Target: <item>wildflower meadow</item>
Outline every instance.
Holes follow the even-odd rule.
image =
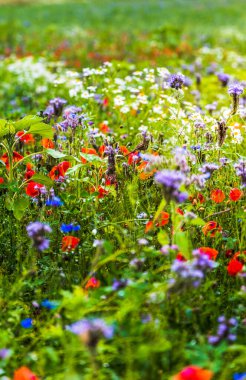
[[[28,1],[0,0],[0,338],[0,380],[246,380],[246,374],[246,130],[246,13],[244,0],[120,0]]]

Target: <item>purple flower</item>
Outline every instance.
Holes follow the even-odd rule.
[[[130,280],[124,279],[117,280],[115,279],[112,285],[112,290],[116,291],[122,289],[123,289],[128,285],[129,281]]]
[[[194,260],[190,261],[186,261],[174,260],[171,268],[172,272],[176,274],[176,278],[170,281],[172,287],[176,286],[179,290],[188,288],[192,287],[197,288],[201,283],[207,272],[213,269],[216,265],[215,261],[210,260],[208,256],[204,254],[201,254],[199,250],[195,250],[193,253]]]
[[[94,318],[96,319],[84,319],[74,323],[71,325],[66,327],[67,330],[75,334],[80,336],[80,337],[84,343],[91,347],[95,347],[100,339],[103,338],[109,339],[113,338],[114,330],[113,326],[110,326],[105,323],[105,321],[99,318]]]
[[[71,113],[67,115],[65,122],[67,123],[68,127],[71,127],[73,129],[77,127],[80,123],[80,119],[78,115],[74,113]]]
[[[212,345],[216,345],[220,343],[221,341],[225,339],[229,342],[234,342],[237,338],[236,333],[235,335],[234,331],[237,325],[237,321],[236,318],[230,318],[228,321],[223,315],[218,318],[218,322],[219,324],[217,330],[217,332],[215,336],[209,336],[208,338],[208,342]]]
[[[219,168],[219,166],[215,164],[211,163],[205,163],[200,169],[201,172],[204,173],[206,179],[210,178],[212,173],[216,170],[220,169]]]
[[[187,159],[186,159],[188,154],[186,149],[178,147],[173,151],[174,155],[174,159],[176,163],[177,166],[179,166],[181,172],[183,173],[187,173],[191,170],[190,169],[187,163]]]
[[[185,201],[188,197],[188,194],[180,192],[179,187],[184,183],[186,178],[183,173],[179,172],[180,171],[168,170],[162,170],[155,175],[155,181],[160,184],[163,188],[164,196],[168,202],[172,200],[177,201],[175,202],[181,203]]]
[[[145,260],[144,258],[135,258],[131,260],[129,264],[132,267],[138,270],[140,270],[144,264]]]
[[[54,110],[53,106],[50,105],[44,110],[43,115],[45,118],[46,116],[48,120],[50,120],[54,113]]]
[[[242,185],[244,187],[246,187],[246,161],[242,160],[240,160],[236,165],[235,163],[234,167],[236,170],[236,172],[237,176],[241,177]]]
[[[222,73],[218,73],[217,76],[223,87],[226,87],[229,81],[230,77],[228,74]]]
[[[242,85],[237,83],[232,85],[231,85],[228,90],[229,95],[233,96],[234,97],[238,97],[242,94],[243,94],[244,89]]]
[[[208,343],[212,345],[217,345],[219,342],[219,338],[216,336],[209,336],[208,339]]]
[[[52,230],[49,225],[41,223],[42,222],[34,222],[29,224],[26,228],[28,236],[31,238],[33,242],[33,246],[39,251],[43,251],[49,248],[50,241],[46,238],[46,234],[52,232]]]
[[[11,350],[10,349],[2,348],[4,349],[0,349],[0,359],[4,360],[5,359],[11,354]]]
[[[64,109],[63,113],[63,117],[65,120],[68,116],[68,115],[72,114],[76,114],[80,112],[81,112],[81,108],[73,105],[71,106],[69,106]]]
[[[169,76],[168,81],[168,85],[172,88],[177,89],[175,90],[181,89],[185,82],[185,76],[183,74],[177,73],[179,74],[173,74]]]
[[[60,116],[62,112],[64,106],[67,102],[67,101],[61,98],[57,97],[58,98],[51,99],[49,103],[49,105],[53,107],[55,117],[56,116]]]

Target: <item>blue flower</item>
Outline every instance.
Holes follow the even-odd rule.
[[[75,232],[80,230],[81,226],[80,228],[80,225],[66,224],[62,224],[60,229],[62,229],[60,230],[64,233],[69,233],[73,231],[75,231]]]
[[[47,299],[45,299],[45,300],[41,302],[41,306],[42,306],[48,309],[48,310],[52,310],[57,308],[58,307],[58,303],[55,301],[51,301]]]
[[[57,207],[62,206],[63,204],[63,203],[59,197],[55,196],[51,198],[49,198],[46,202],[46,206]]]
[[[20,325],[24,328],[28,328],[26,329],[31,328],[32,328],[33,324],[33,320],[30,318],[25,318],[27,319],[23,319],[20,324],[22,324]]]
[[[80,225],[76,225],[74,226],[73,227],[73,231],[75,231],[75,232],[80,230],[81,226],[80,228]]]
[[[241,374],[238,373],[233,375],[233,380],[246,380],[246,371],[245,373],[241,373]]]
[[[63,233],[69,233],[73,231],[73,226],[74,225],[70,224],[65,225],[67,224],[62,224],[60,228]]]

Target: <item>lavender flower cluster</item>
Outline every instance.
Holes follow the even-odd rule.
[[[162,185],[164,196],[167,202],[169,202],[173,200],[178,203],[182,203],[183,202],[188,198],[188,194],[179,190],[182,184],[184,184],[186,178],[185,178],[184,174],[178,171],[172,170],[163,170],[161,171],[156,173],[155,177],[155,181],[161,185]]]
[[[183,74],[177,73],[178,74],[173,74],[169,76],[168,81],[168,85],[172,88],[178,90],[182,88],[185,82],[185,76]]]
[[[175,260],[172,265],[171,269],[174,274],[175,272],[176,278],[171,280],[170,284],[171,286],[178,285],[178,286],[182,284],[186,287],[195,287],[195,288],[199,287],[207,272],[211,270],[216,267],[216,263],[210,259],[206,254],[202,254],[199,250],[194,250],[192,254],[193,254],[193,260],[189,262],[187,261],[183,261]]]
[[[29,224],[26,228],[28,236],[32,239],[33,244],[34,248],[41,252],[49,248],[50,241],[47,239],[46,234],[52,232],[52,230],[50,226],[46,224],[39,222],[34,222]]]
[[[236,170],[236,172],[237,176],[241,177],[242,185],[244,187],[246,187],[246,161],[242,160],[240,160],[236,165],[235,163],[234,167]]]
[[[231,318],[227,320],[224,316],[220,316],[218,319],[218,323],[219,323],[216,335],[212,335],[208,337],[208,341],[211,345],[215,345],[219,344],[222,340],[226,340],[229,342],[233,342],[236,340],[237,336],[232,331],[232,329],[236,327],[238,323],[236,319],[237,318]]]
[[[74,323],[71,325],[66,327],[67,330],[79,336],[83,342],[87,345],[91,347],[95,347],[101,338],[110,339],[113,337],[114,331],[114,327],[106,324],[104,320],[99,318],[95,318],[93,319],[83,319]]]

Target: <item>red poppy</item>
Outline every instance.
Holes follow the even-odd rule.
[[[27,172],[28,170],[32,170],[33,164],[32,163],[28,163],[27,162],[26,167]]]
[[[109,99],[108,98],[104,98],[103,101],[103,107],[108,107],[109,103]]]
[[[110,130],[110,129],[107,123],[106,122],[102,122],[101,124],[100,122],[99,128],[101,132],[105,134],[111,131]]]
[[[176,214],[177,213],[183,216],[184,215],[184,211],[179,208],[177,208],[176,210]]]
[[[31,179],[31,178],[35,173],[35,171],[33,170],[27,170],[25,174],[25,179],[27,180]]]
[[[15,163],[23,159],[24,157],[17,152],[15,150],[13,153],[13,163]],[[7,153],[4,153],[2,157],[1,156],[1,160],[5,163],[7,169],[9,169],[9,158]]]
[[[219,189],[216,189],[211,192],[211,196],[210,196],[212,200],[216,203],[221,203],[225,199],[225,195],[223,191]]]
[[[205,200],[204,196],[200,193],[197,194],[197,198],[199,202],[199,203],[203,204],[205,201]]]
[[[25,144],[31,144],[35,142],[35,140],[32,134],[25,133],[25,131],[18,131],[16,135],[19,139],[19,140]]]
[[[28,367],[22,366],[14,372],[14,379],[12,380],[39,380],[38,378]]]
[[[190,367],[186,367],[181,371],[173,377],[173,380],[211,380],[213,376],[213,374],[210,370],[206,370],[196,366],[188,366]]]
[[[76,237],[72,236],[64,236],[62,239],[62,246],[61,248],[63,252],[66,251],[71,251],[75,249],[78,245],[80,241],[80,239]]]
[[[3,184],[4,182],[4,178],[2,177],[0,177],[0,184]]]
[[[71,165],[68,161],[64,161],[53,167],[49,174],[49,177],[53,180],[57,180],[61,177],[65,178],[64,177],[66,172]]]
[[[244,264],[240,261],[236,259],[231,259],[227,267],[227,271],[230,276],[235,276],[240,272],[242,271]]]
[[[154,169],[151,171],[144,171],[144,170],[146,167],[148,163],[145,161],[141,163],[140,164],[140,165],[135,168],[139,171],[141,171],[140,175],[139,173],[139,177],[141,180],[145,180],[148,179],[153,176],[156,171],[156,169]]]
[[[153,227],[153,220],[152,222],[151,220],[147,222],[145,226],[145,233],[148,233]]]
[[[198,249],[201,254],[205,254],[210,258],[208,259],[213,259],[215,260],[218,254],[218,251],[215,249],[208,247],[202,247],[198,248]]]
[[[98,196],[99,199],[104,198],[107,194],[108,196],[109,191],[104,188],[105,187],[100,186],[96,189],[95,187],[90,188],[90,193],[98,192],[99,193]]]
[[[27,195],[31,197],[36,197],[40,195],[40,189],[45,187],[43,186],[45,185],[43,185],[39,183],[33,182],[35,181],[30,181],[27,185],[26,190],[25,190]]]
[[[105,151],[106,147],[107,146],[104,145],[100,146],[98,151],[101,157],[103,156]]]
[[[55,145],[52,140],[51,140],[47,138],[43,138],[41,141],[41,145],[45,148],[49,148],[52,149],[56,146]]]
[[[200,193],[198,193],[198,194],[194,196],[190,196],[189,199],[194,205],[198,203],[202,204],[206,201],[205,200],[204,196]]]
[[[120,146],[119,148],[121,153],[125,156],[130,153],[129,152],[129,151],[127,147],[125,146]]]
[[[156,224],[155,225],[156,227],[160,227],[164,226],[169,223],[169,213],[162,211],[159,216]],[[153,227],[154,226],[154,222],[151,220],[147,222],[145,226],[145,233],[149,232]]]
[[[131,165],[138,164],[141,160],[141,159],[138,154],[140,153],[138,152],[133,152],[135,153],[130,153],[128,156],[128,164]]]
[[[93,148],[83,148],[82,147],[81,152],[87,154],[98,155],[96,150]],[[87,161],[85,158],[81,157],[82,164],[83,162],[84,164],[88,162]]]
[[[156,223],[156,227],[159,227],[164,226],[169,223],[169,213],[162,211],[159,216],[158,218],[158,222]]]
[[[215,237],[216,234],[221,232],[222,231],[222,227],[216,222],[214,221],[210,221],[206,223],[202,229],[202,230],[205,236]]]
[[[239,200],[243,195],[243,193],[240,189],[236,188],[234,188],[230,191],[229,196],[229,197],[233,202],[234,200],[234,202]]]
[[[228,258],[232,256],[233,254],[233,250],[232,249],[228,249],[227,251],[226,249],[225,255],[226,253],[226,257],[228,257]]]
[[[100,287],[100,281],[95,278],[96,277],[91,277],[88,281],[85,286],[85,289],[89,289],[98,288]]]
[[[184,262],[187,261],[185,257],[183,256],[181,252],[179,252],[176,256],[176,260]]]

